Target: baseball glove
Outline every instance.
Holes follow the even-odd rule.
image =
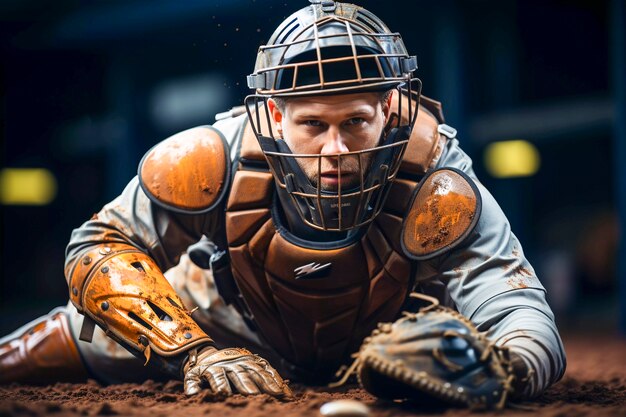
[[[489,342],[484,334],[479,332],[470,321],[454,310],[440,306],[436,299],[413,292],[412,297],[428,300],[433,304],[414,313],[404,312],[404,316],[393,323],[383,323],[365,340],[356,356],[352,372],[356,371],[360,383],[364,389],[381,398],[394,400],[407,399],[423,405],[438,406],[454,404],[467,406],[473,409],[502,408],[512,390],[514,375],[508,356],[508,351]]]

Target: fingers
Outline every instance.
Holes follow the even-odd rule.
[[[264,369],[259,365],[255,363],[245,363],[244,367],[249,373],[251,377],[255,382],[262,392],[267,393],[273,395],[280,395],[282,392],[282,387],[269,372]]]
[[[185,375],[184,382],[184,390],[186,395],[194,395],[201,391],[203,380],[207,381],[213,393],[219,395],[229,396],[233,394],[232,390],[224,369],[220,367],[198,367],[191,370]]]
[[[226,371],[223,367],[214,366],[208,368],[204,376],[210,384],[212,391],[216,394],[224,395],[229,396],[233,394],[230,384],[226,375]]]
[[[294,395],[292,390],[291,389],[288,385],[288,384],[283,382],[283,391],[282,398],[288,400],[292,400],[294,399]]]
[[[260,392],[256,382],[252,379],[247,370],[244,370],[241,366],[237,366],[227,372],[228,377],[235,387],[240,394],[246,395],[250,395],[259,394]]]
[[[186,395],[196,395],[202,388],[202,382],[206,381],[214,394],[228,396],[232,395],[234,390],[244,395],[251,395],[264,393],[283,398],[293,398],[293,394],[277,372],[265,360],[254,355],[243,355],[236,359],[197,366],[189,370],[185,376],[184,385]]]
[[[269,364],[266,360],[260,358],[259,363],[263,370],[265,370],[277,384],[278,388],[282,390],[282,394],[277,394],[277,396],[282,397],[286,399],[293,399],[294,397],[293,393],[289,387],[284,381],[278,372],[271,366]]]
[[[250,371],[250,377],[254,380],[258,387],[261,387],[261,392],[280,398],[289,400],[294,398],[294,394],[286,383],[282,382],[267,383],[267,378],[263,378],[260,373],[254,371]]]
[[[201,377],[197,372],[190,371],[185,375],[184,382],[184,390],[185,394],[189,396],[197,394],[201,388]]]
[[[251,379],[255,382],[256,386],[260,388],[261,392],[280,397],[292,397],[293,395],[291,391],[278,374],[268,363],[264,361],[260,363],[256,362],[246,362],[242,365],[247,371]]]

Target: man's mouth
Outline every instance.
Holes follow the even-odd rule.
[[[350,185],[354,183],[356,178],[356,173],[350,172],[341,172],[341,176],[339,175],[339,171],[333,171],[326,171],[321,173],[320,178],[323,187],[338,187],[340,183],[344,186]]]

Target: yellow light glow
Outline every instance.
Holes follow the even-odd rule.
[[[45,205],[53,201],[56,195],[57,187],[57,183],[55,177],[49,170],[41,168],[27,168],[23,169],[11,168],[0,170],[0,204],[9,205]]]
[[[540,164],[540,155],[538,150],[532,143],[522,140],[512,140],[493,143],[487,146],[484,155],[484,162],[488,171],[493,177],[500,178],[526,177],[534,175],[539,170]]]

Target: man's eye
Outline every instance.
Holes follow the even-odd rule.
[[[303,123],[304,125],[312,127],[319,127],[321,126],[321,122],[317,120],[305,120]]]
[[[351,125],[358,125],[362,124],[365,120],[364,119],[359,117],[354,117],[356,118],[350,118],[346,123],[346,124]]]

